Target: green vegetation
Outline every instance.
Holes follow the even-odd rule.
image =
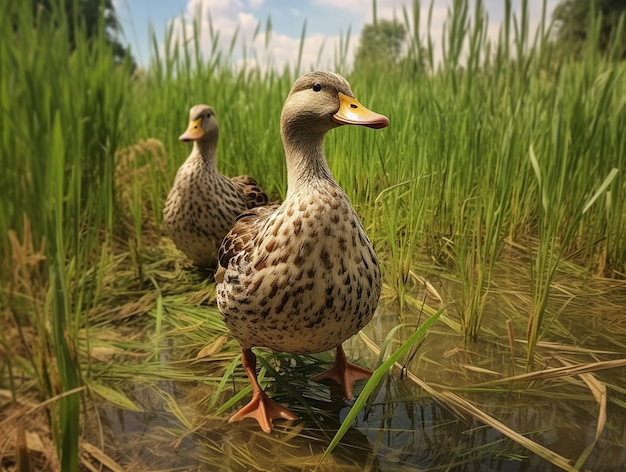
[[[365,25],[361,33],[359,44],[354,63],[354,69],[362,72],[395,69],[399,64],[406,33],[404,25],[397,20],[387,20],[381,19],[375,24],[371,24]]]
[[[517,432],[510,429],[528,403],[557,397],[575,411],[598,407],[597,435],[575,464],[582,467],[605,430],[623,431],[624,422],[605,428],[608,407],[624,419],[624,324],[610,315],[623,310],[626,267],[626,65],[590,46],[577,57],[562,57],[545,18],[536,33],[530,29],[525,1],[521,17],[512,14],[510,2],[496,42],[489,41],[482,2],[470,13],[465,1],[455,1],[442,39],[419,30],[419,1],[402,13],[409,57],[422,62],[428,73],[415,74],[415,60],[398,61],[398,74],[376,74],[366,67],[347,74],[357,97],[367,106],[390,117],[391,127],[381,131],[343,129],[328,134],[326,149],[333,172],[354,203],[383,263],[385,288],[380,317],[393,308],[398,318],[383,333],[369,333],[371,350],[355,347],[363,359],[378,349],[385,369],[402,356],[403,373],[420,388],[398,386],[397,370],[380,371],[364,389],[367,406],[349,413],[365,424],[375,402],[383,404],[380,434],[392,427],[392,409],[433,398],[456,413],[487,424],[520,446],[511,455],[532,453],[566,470],[576,470],[564,457],[530,440],[543,432],[522,420]],[[218,318],[211,279],[193,271],[160,233],[161,209],[170,183],[190,148],[177,142],[191,104],[211,103],[220,122],[219,166],[226,175],[251,174],[278,200],[286,193],[286,175],[279,133],[280,109],[300,66],[281,72],[234,68],[228,54],[220,52],[217,29],[208,58],[198,51],[198,22],[192,36],[177,43],[170,29],[162,54],[156,41],[149,69],[134,72],[131,59],[118,60],[101,21],[99,33],[87,38],[62,11],[53,9],[54,25],[35,15],[29,2],[9,2],[0,18],[0,116],[0,193],[0,430],[14,432],[0,439],[0,460],[72,471],[92,460],[111,469],[140,460],[107,429],[103,401],[130,412],[159,410],[169,418],[149,439],[179,446],[199,439],[208,464],[224,442],[210,429],[230,428],[237,437],[226,446],[234,468],[278,467],[248,449],[250,437],[271,451],[291,441],[291,467],[303,467],[300,450],[310,454],[305,465],[314,468],[337,432],[349,432],[305,379],[319,368],[320,359],[268,354],[261,358],[261,380],[301,408],[305,423],[278,429],[285,438],[268,438],[222,422],[233,405],[249,393],[237,363],[238,347]],[[505,454],[506,445],[478,443],[450,453],[466,462],[470,454]],[[57,450],[34,455],[24,433],[35,430]],[[371,437],[369,460],[395,457],[381,436]],[[443,62],[434,63],[433,42],[444,40]],[[618,34],[611,36],[606,51],[624,51]],[[589,21],[587,35],[601,37],[601,21]],[[414,329],[436,313],[439,318],[425,333]],[[607,310],[593,308],[591,301],[606,300]],[[580,323],[562,318],[574,308]],[[450,448],[450,438],[437,437],[436,442]],[[347,447],[341,454],[363,457]],[[446,351],[432,339],[447,340]],[[457,421],[442,413],[442,422]],[[553,362],[562,370],[545,369]]]
[[[133,60],[131,55],[130,48],[122,44],[122,30],[112,0],[31,0],[33,27],[40,28],[44,23],[66,29],[68,41],[72,49],[85,40],[95,39],[108,45],[112,51],[117,62],[121,62],[125,60]],[[14,26],[16,30],[26,25],[17,21]]]
[[[626,12],[626,4],[620,1],[610,0],[596,0],[592,2],[585,0],[563,0],[556,6],[553,16],[556,25],[557,37],[557,42],[564,51],[581,55],[584,48],[596,48],[602,52],[611,54],[615,58],[626,59],[626,31],[624,27],[622,15]],[[591,29],[590,22],[595,22]]]

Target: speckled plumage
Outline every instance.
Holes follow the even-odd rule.
[[[213,109],[206,105],[197,105],[190,109],[190,124],[188,129],[179,139],[183,141],[194,141],[193,150],[178,171],[171,190],[167,198],[163,213],[165,230],[178,248],[199,267],[214,268],[217,261],[217,252],[222,239],[231,228],[237,216],[245,210],[268,203],[267,195],[259,188],[254,178],[247,176],[227,177],[218,172],[216,159],[219,128]]]
[[[247,247],[235,254],[218,289],[218,301],[227,325],[243,347],[263,346],[274,350],[299,354],[331,350],[364,327],[371,318],[377,305],[380,289],[380,272],[377,259],[357,216],[343,190],[330,182],[312,182],[305,191],[296,192],[279,207],[267,207],[245,213],[228,235],[239,235],[243,231],[256,234],[246,242]]]
[[[364,327],[374,314],[380,294],[381,278],[377,257],[358,217],[345,193],[334,179],[323,154],[323,140],[326,132],[342,124],[357,124],[378,128],[389,125],[387,118],[366,109],[356,101],[347,81],[337,74],[319,71],[303,75],[295,82],[283,108],[281,119],[281,131],[288,170],[288,190],[284,203],[278,206],[256,208],[242,214],[224,240],[220,249],[217,274],[217,302],[226,324],[243,347],[244,364],[254,388],[256,378],[252,378],[254,360],[250,348],[257,346],[293,353],[315,353],[338,347],[338,356],[343,353],[340,344]],[[266,431],[271,430],[271,419],[278,417],[290,418],[279,405],[271,405],[279,411],[274,415],[266,415],[249,406],[230,420],[253,415]],[[365,369],[360,369],[362,375],[351,378],[344,387],[347,397],[351,396],[351,384],[354,378],[364,378]],[[255,399],[262,402],[272,402],[257,392],[255,387]]]

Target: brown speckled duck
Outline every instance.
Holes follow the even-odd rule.
[[[215,268],[217,261],[217,252],[222,239],[231,228],[239,214],[248,209],[267,204],[268,200],[267,195],[259,188],[254,178],[247,176],[227,177],[218,172],[216,159],[219,128],[213,108],[206,105],[196,105],[190,109],[190,123],[188,128],[178,139],[184,142],[193,141],[193,151],[177,172],[172,188],[167,198],[163,213],[165,229],[178,249],[185,253],[192,262],[203,268]]]
[[[354,380],[371,377],[372,371],[347,362],[342,343],[363,328],[373,316],[380,295],[381,277],[377,257],[360,221],[346,194],[334,179],[325,159],[323,148],[324,135],[330,130],[344,124],[383,128],[389,125],[387,117],[368,110],[357,101],[347,81],[335,73],[318,71],[305,74],[295,82],[284,105],[281,118],[281,131],[288,173],[288,187],[285,200],[281,205],[256,208],[241,215],[220,246],[217,275],[217,304],[229,329],[242,346],[242,363],[253,388],[253,399],[230,419],[231,423],[250,416],[257,420],[264,431],[270,432],[274,418],[297,419],[294,414],[269,398],[259,386],[256,376],[256,358],[251,348],[257,346],[294,354],[315,353],[337,348],[334,366],[312,380],[331,378],[341,384],[346,398],[351,399]]]

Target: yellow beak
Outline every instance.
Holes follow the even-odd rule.
[[[185,142],[198,140],[204,135],[204,131],[202,127],[202,117],[196,120],[191,122],[190,123],[186,131],[179,137],[179,141],[183,141]]]
[[[340,108],[333,116],[333,121],[341,124],[360,125],[376,129],[388,127],[389,123],[389,119],[385,116],[372,111],[360,104],[356,98],[347,96],[339,91]]]

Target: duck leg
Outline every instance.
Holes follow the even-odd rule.
[[[328,378],[333,379],[343,387],[345,398],[349,400],[353,398],[352,385],[356,380],[369,378],[373,373],[373,371],[348,362],[344,351],[342,345],[338,345],[337,350],[336,358],[332,367],[328,370],[310,379],[317,382],[317,381]]]
[[[239,421],[248,417],[255,418],[263,430],[269,433],[272,429],[272,420],[276,418],[282,418],[290,420],[294,420],[298,418],[295,414],[282,407],[275,401],[269,398],[261,388],[257,380],[256,373],[256,357],[250,348],[242,350],[242,364],[253,388],[253,395],[251,401],[230,418],[229,422]]]

